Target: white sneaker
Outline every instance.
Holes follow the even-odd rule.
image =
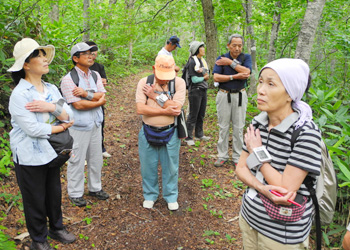
[[[109,158],[112,156],[106,151],[102,153],[103,157],[108,158]]]
[[[168,203],[168,209],[172,211],[177,210],[178,210],[179,206],[178,202],[174,202],[172,203]]]
[[[203,136],[198,138],[196,136],[196,139],[204,141],[207,141],[211,139],[212,138],[207,136]]]
[[[152,209],[154,204],[154,201],[146,200],[144,200],[143,205],[143,207],[148,209]]]
[[[195,143],[193,139],[189,139],[191,140],[185,140],[185,142],[186,142],[188,146],[192,146],[196,144]]]

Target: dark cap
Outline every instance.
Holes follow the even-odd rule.
[[[171,36],[169,39],[169,40],[172,44],[176,44],[177,47],[181,48],[180,43],[179,45],[180,39],[176,36]]]

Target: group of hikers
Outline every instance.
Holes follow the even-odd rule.
[[[209,141],[210,137],[204,134],[203,126],[207,101],[208,79],[212,76],[218,88],[216,99],[219,133],[217,145],[218,157],[214,163],[214,167],[222,167],[229,162],[229,135],[232,122],[232,164],[239,179],[248,186],[243,196],[239,219],[244,249],[308,249],[310,232],[314,213],[314,205],[303,179],[309,178],[314,186],[320,173],[321,157],[321,133],[312,119],[312,111],[309,105],[301,100],[311,83],[309,66],[300,59],[283,58],[268,63],[260,70],[257,91],[257,105],[261,113],[254,118],[243,136],[248,99],[246,88],[252,65],[251,55],[242,53],[245,39],[237,33],[228,38],[226,55],[218,56],[212,74],[205,60],[205,44],[195,40],[189,45],[190,57],[188,63],[189,84],[177,75],[180,69],[172,55],[172,51],[181,47],[179,38],[175,35],[169,38],[166,45],[159,51],[153,66],[153,75],[143,78],[138,82],[136,92],[136,110],[143,120],[138,137],[138,143],[143,193],[143,208],[152,209],[159,196],[158,169],[159,161],[162,168],[162,196],[167,203],[168,210],[178,210],[179,153],[181,144],[179,118],[186,98],[186,86],[188,86],[189,113],[186,125],[188,136],[185,140],[188,146],[195,145],[194,140]],[[48,72],[56,50],[52,45],[40,46],[34,39],[24,38],[15,45],[13,53],[16,62],[9,70],[16,85],[11,94],[9,105],[12,127],[10,141],[17,181],[22,194],[26,225],[32,241],[30,249],[53,249],[47,241],[47,235],[63,243],[73,243],[77,238],[65,228],[62,221],[60,169],[67,158],[67,188],[68,196],[73,205],[81,207],[87,205],[84,196],[84,169],[87,164],[87,177],[88,195],[104,201],[110,197],[102,188],[101,177],[103,157],[112,157],[103,146],[103,132],[106,76],[103,65],[96,63],[98,47],[94,42],[79,42],[72,47],[70,53],[74,68],[61,79],[60,90],[54,85],[43,81],[42,76]],[[73,139],[72,145],[58,152],[52,141],[55,136],[67,136]],[[350,231],[344,238],[344,249],[350,250]],[[295,129],[301,129],[297,139],[292,143],[292,134]],[[56,161],[60,157],[68,157],[63,161]]]

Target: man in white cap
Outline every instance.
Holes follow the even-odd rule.
[[[61,86],[62,93],[66,100],[73,110],[75,121],[74,125],[70,129],[70,133],[74,140],[73,151],[74,156],[69,159],[67,170],[68,188],[68,194],[72,203],[77,206],[85,206],[87,201],[83,198],[84,190],[84,177],[85,159],[87,162],[88,185],[89,195],[102,200],[108,199],[109,195],[103,191],[101,181],[101,173],[103,162],[101,143],[102,136],[101,133],[101,126],[103,119],[102,108],[100,107],[106,103],[105,94],[105,90],[99,72],[93,71],[97,78],[96,83],[92,72],[89,68],[94,63],[91,51],[92,46],[82,42],[73,46],[71,50],[71,57],[74,65],[74,69],[77,73],[79,80],[78,87],[74,82],[72,78],[72,70],[62,79]]]
[[[186,84],[182,78],[176,77],[175,68],[175,63],[173,57],[166,55],[159,55],[156,59],[153,68],[154,75],[153,79],[146,77],[140,80],[137,87],[136,96],[136,102],[137,114],[142,115],[143,126],[139,134],[139,141],[138,141],[141,170],[144,201],[142,207],[151,209],[157,199],[159,194],[158,175],[158,162],[160,161],[162,168],[162,185],[163,197],[167,203],[169,210],[177,210],[179,207],[177,200],[178,196],[178,178],[179,160],[180,140],[174,122],[177,117],[181,112],[181,108],[185,101],[186,89]],[[168,81],[174,83],[175,94],[172,95],[170,90],[172,85]]]

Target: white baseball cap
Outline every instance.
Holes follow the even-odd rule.
[[[75,44],[72,48],[70,54],[71,54],[71,58],[73,58],[73,55],[78,52],[84,52],[89,50],[93,47],[97,47],[95,45],[91,46],[90,47],[87,43],[83,42],[82,42]]]
[[[25,60],[36,50],[42,49],[45,51],[47,60],[48,60],[49,65],[51,63],[54,57],[55,53],[55,48],[53,45],[41,46],[34,40],[30,38],[23,38],[21,41],[17,42],[14,48],[13,55],[15,59],[15,63],[14,64],[11,68],[6,71],[10,72],[14,72],[22,70]]]

